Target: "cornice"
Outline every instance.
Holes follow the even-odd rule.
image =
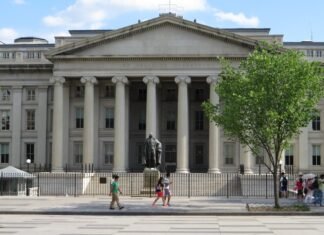
[[[6,64],[4,65],[0,64],[0,71],[4,71],[8,72],[13,71],[52,71],[53,67],[53,64]]]
[[[222,58],[233,61],[240,61],[245,59],[248,57],[241,55],[226,55],[212,56],[182,55],[170,56],[166,55],[162,56],[156,55],[151,55],[149,56],[57,56],[52,60],[55,61],[219,61],[221,57]]]

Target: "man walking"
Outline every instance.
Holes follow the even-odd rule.
[[[111,188],[109,196],[110,195],[112,195],[112,200],[110,204],[110,209],[115,209],[114,204],[117,203],[117,206],[120,208],[118,209],[123,209],[124,207],[120,204],[119,199],[119,193],[122,194],[122,192],[119,186],[119,182],[118,181],[119,177],[118,175],[114,175],[114,180],[111,184]]]

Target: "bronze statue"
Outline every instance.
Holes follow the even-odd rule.
[[[144,153],[143,155],[142,162],[145,166],[146,167],[151,168],[155,168],[161,165],[161,161],[162,145],[160,141],[154,137],[152,133],[150,133],[148,138],[146,140],[144,146]]]

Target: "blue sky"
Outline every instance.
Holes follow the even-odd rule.
[[[14,38],[25,36],[33,36],[45,38],[52,42],[54,41],[54,36],[61,36],[68,35],[68,29],[115,29],[135,23],[139,20],[146,20],[157,17],[159,13],[168,11],[168,0],[49,0],[0,0],[0,41],[7,43],[12,43]],[[310,0],[306,1],[298,0],[171,0],[172,10],[189,20],[197,19],[199,23],[205,24],[213,27],[226,28],[256,27],[265,28],[271,28],[271,34],[284,34],[284,41],[301,41],[305,40],[324,41],[324,0]]]

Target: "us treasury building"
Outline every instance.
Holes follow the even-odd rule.
[[[30,160],[31,167],[49,165],[52,171],[77,170],[82,165],[91,165],[95,171],[113,171],[117,172],[142,171],[143,166],[141,162],[144,142],[150,132],[162,142],[162,168],[182,173],[193,172],[237,172],[240,165],[244,165],[245,174],[258,171],[265,156],[261,150],[259,156],[254,156],[238,142],[233,142],[225,137],[222,129],[209,122],[202,112],[201,103],[208,99],[215,104],[220,101],[213,88],[221,69],[218,58],[224,57],[230,60],[233,65],[237,65],[248,56],[260,40],[282,43],[286,47],[302,51],[307,59],[324,61],[324,42],[283,42],[283,35],[272,35],[269,28],[247,28],[219,29],[184,19],[173,14],[163,14],[159,17],[114,30],[69,30],[70,36],[62,37],[55,37],[55,44],[48,43],[45,39],[34,37],[17,38],[12,44],[0,44],[0,168],[10,165],[20,168],[26,168],[26,159]],[[324,115],[323,101],[319,105],[320,115],[293,140],[282,156],[282,165],[289,166],[296,171],[323,171],[324,139],[323,121]]]

